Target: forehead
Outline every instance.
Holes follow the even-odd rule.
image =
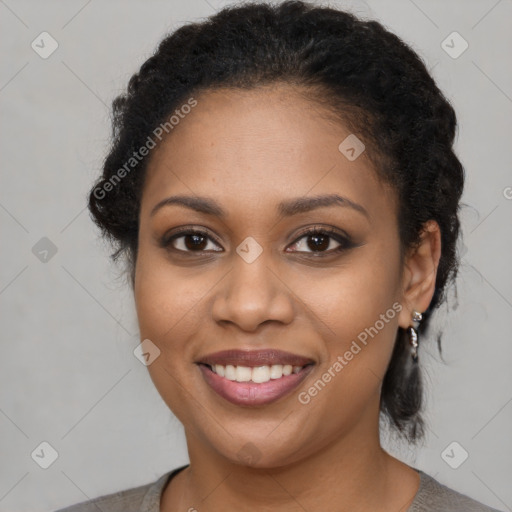
[[[360,203],[369,210],[389,208],[390,212],[394,211],[393,196],[385,185],[379,181],[370,160],[364,152],[354,160],[350,160],[339,148],[341,143],[353,135],[344,123],[334,121],[320,105],[309,99],[296,86],[276,85],[249,90],[225,89],[205,92],[195,97],[197,104],[172,130],[153,151],[150,157],[143,196],[143,207],[146,211],[168,195],[181,194],[215,197],[229,211],[238,209],[271,211],[266,207],[282,201],[283,197],[294,197],[332,193],[337,193]]]

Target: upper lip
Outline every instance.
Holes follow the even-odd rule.
[[[315,363],[312,359],[285,351],[274,349],[246,350],[234,349],[230,349],[209,354],[202,357],[195,362],[210,365],[227,365],[253,367],[279,365],[304,366]]]

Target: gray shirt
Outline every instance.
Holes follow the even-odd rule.
[[[55,512],[160,512],[160,498],[163,490],[168,481],[180,471],[189,465],[185,465],[162,475],[159,479],[152,483],[106,495],[61,509]],[[420,485],[413,502],[406,512],[501,512],[449,488],[439,482],[432,477],[420,470],[414,468],[420,475]]]

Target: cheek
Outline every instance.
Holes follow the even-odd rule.
[[[189,332],[190,325],[196,318],[201,299],[211,285],[207,282],[211,280],[205,274],[202,278],[200,273],[190,268],[173,267],[161,257],[141,246],[137,262],[134,293],[139,326],[142,336],[168,342],[169,339],[181,340],[183,336],[176,336],[176,332]]]
[[[294,290],[321,321],[330,339],[345,341],[367,328],[374,325],[392,306],[399,296],[397,283],[399,278],[398,268],[393,256],[381,256],[376,250],[373,254],[369,251],[365,254],[361,252],[345,262],[341,268],[334,267],[323,274],[313,273],[305,273],[300,280],[297,276],[293,285]],[[392,320],[396,316],[394,309],[387,315]],[[383,327],[379,321],[379,331]]]

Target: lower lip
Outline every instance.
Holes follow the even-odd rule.
[[[273,379],[264,383],[242,382],[232,381],[220,376],[214,372],[207,366],[203,364],[198,365],[206,381],[212,389],[225,399],[233,404],[249,406],[265,405],[276,401],[282,397],[288,394],[300,384],[312,370],[314,365],[305,366],[300,372],[291,374],[277,379]]]

